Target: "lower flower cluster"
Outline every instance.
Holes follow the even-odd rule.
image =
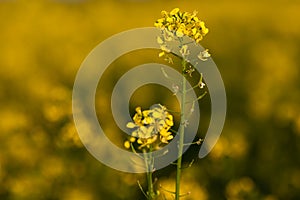
[[[137,143],[139,149],[147,148],[152,150],[157,149],[163,144],[167,144],[167,143],[174,138],[170,129],[174,124],[173,120],[173,116],[167,111],[166,107],[159,104],[154,104],[156,105],[151,106],[149,110],[142,111],[141,107],[135,108],[136,112],[133,118],[133,122],[126,123],[127,128],[132,129],[131,137],[127,140],[124,143],[125,148],[129,149],[134,144],[132,143]]]

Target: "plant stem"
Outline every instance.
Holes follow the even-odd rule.
[[[181,107],[181,123],[179,133],[178,155],[177,165],[176,182],[175,200],[179,200],[180,196],[180,183],[181,175],[182,161],[182,157],[184,142],[184,131],[185,127],[184,124],[186,119],[185,118],[185,112],[186,94],[186,79],[184,75],[184,72],[182,72],[182,88]],[[186,67],[186,62],[183,58],[182,65],[183,69],[187,68]]]
[[[148,188],[148,200],[150,200],[154,199],[153,183],[152,180],[152,172],[148,172],[147,174]]]
[[[153,172],[153,163],[151,151],[152,151],[150,147],[150,152],[148,157],[147,154],[147,153],[144,149],[144,155],[145,163],[147,171],[147,182],[148,186],[147,197],[148,200],[152,200],[155,198],[155,194],[154,191],[152,178]]]

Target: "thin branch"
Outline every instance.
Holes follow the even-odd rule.
[[[171,191],[164,188],[160,185],[159,187],[163,190],[167,192],[172,194],[176,194],[176,192]]]
[[[178,196],[181,197],[187,196],[191,194],[191,192],[188,192],[186,193]]]
[[[145,197],[148,198],[148,196],[144,191],[139,181],[139,179],[137,182],[140,189]]]

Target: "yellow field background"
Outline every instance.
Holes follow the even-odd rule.
[[[54,200],[145,199],[137,186],[137,179],[146,187],[144,174],[122,173],[105,166],[91,156],[81,143],[74,126],[72,115],[72,89],[76,73],[85,57],[99,43],[114,34],[134,28],[153,26],[154,21],[159,18],[161,10],[169,11],[175,7],[191,12],[197,9],[199,18],[205,21],[210,31],[201,44],[209,49],[222,75],[227,92],[228,110],[225,126],[219,141],[209,156],[201,160],[197,158],[197,148],[191,149],[185,159],[186,164],[195,159],[194,166],[183,171],[183,192],[192,191],[191,195],[181,199],[217,200],[221,199],[238,200],[279,200],[300,199],[300,78],[300,1],[266,0],[243,1],[233,0],[226,1],[174,0],[63,0],[0,0],[0,199],[9,200]],[[173,189],[175,166],[170,166],[157,172],[154,176],[159,177],[157,185],[161,184],[164,188]]]

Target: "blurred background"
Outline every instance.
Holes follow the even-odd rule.
[[[145,199],[138,187],[137,180],[145,187],[145,174],[132,174],[120,172],[105,166],[91,156],[81,143],[73,123],[71,106],[72,102],[72,89],[77,70],[84,59],[95,46],[113,34],[133,28],[153,26],[154,21],[160,17],[161,10],[169,11],[175,7],[191,12],[197,9],[199,18],[205,21],[210,31],[201,44],[209,49],[222,75],[226,88],[228,104],[227,118],[221,137],[212,152],[202,160],[197,158],[199,147],[192,147],[183,158],[187,164],[194,158],[194,164],[183,172],[183,193],[191,190],[192,194],[181,199],[227,199],[231,200],[254,199],[272,200],[287,199],[300,199],[300,83],[299,78],[300,56],[300,2],[295,0],[286,1],[280,0],[268,1],[264,0],[240,1],[235,0],[223,1],[136,0],[33,0],[29,1],[13,0],[0,0],[0,199],[9,200],[49,199],[54,200]],[[158,171],[154,175],[159,178],[158,182],[165,188],[173,190],[175,167],[171,166]],[[130,65],[135,62],[144,63],[135,55],[134,60],[123,58]],[[200,129],[197,137],[205,137]],[[101,106],[107,104],[98,97]],[[99,111],[110,115],[109,110]],[[114,141],[121,144],[124,138]]]

